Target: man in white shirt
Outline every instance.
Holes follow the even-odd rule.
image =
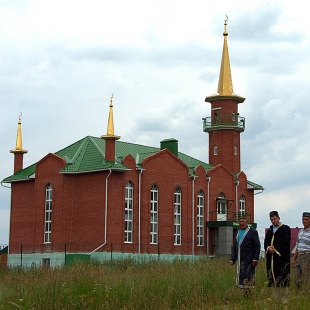
[[[302,216],[302,221],[304,228],[299,231],[296,244],[297,245],[296,250],[292,262],[292,266],[294,269],[294,282],[299,288],[303,284],[307,288],[309,288],[310,282],[310,212],[304,212]]]

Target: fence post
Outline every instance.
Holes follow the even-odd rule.
[[[160,244],[158,241],[158,262],[160,259]]]
[[[23,260],[22,255],[22,243],[20,246],[20,253],[21,265],[21,269],[22,267],[22,258]]]
[[[66,255],[67,250],[66,249],[66,242],[65,245],[65,266],[67,264]]]

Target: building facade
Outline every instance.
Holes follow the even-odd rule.
[[[8,264],[12,266],[20,265],[27,266],[45,264],[55,266],[62,265],[76,258],[102,260],[127,257],[148,259],[159,258],[172,259],[176,257],[191,258],[198,256],[229,255],[236,232],[238,217],[245,214],[252,226],[256,226],[254,218],[254,191],[263,191],[263,187],[250,181],[241,169],[240,156],[240,134],[245,130],[245,119],[238,114],[238,104],[244,102],[244,98],[233,93],[227,42],[226,21],[224,31],[224,43],[219,80],[218,92],[205,98],[211,105],[211,115],[203,119],[203,131],[209,134],[209,163],[203,162],[178,151],[178,142],[175,138],[161,141],[157,147],[144,146],[120,141],[120,137],[114,134],[113,113],[113,102],[111,97],[107,134],[100,137],[88,136],[57,152],[48,154],[38,162],[23,169],[23,156],[27,151],[22,149],[21,120],[19,118],[16,144],[16,148],[11,151],[14,155],[14,174],[6,178],[1,182],[11,184],[11,208]]]

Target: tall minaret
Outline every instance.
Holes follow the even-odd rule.
[[[14,154],[14,172],[15,174],[18,170],[23,169],[23,154],[27,153],[28,152],[27,150],[23,150],[22,145],[22,137],[21,122],[21,118],[22,114],[21,112],[19,117],[18,124],[17,134],[16,143],[16,149],[9,151]]]
[[[102,135],[101,138],[105,140],[105,160],[115,162],[115,141],[121,138],[118,136],[114,135],[114,128],[113,109],[113,105],[112,101],[113,97],[113,93],[110,100],[110,105],[107,130],[107,135]]]
[[[245,119],[238,114],[238,104],[244,102],[245,98],[238,95],[233,92],[233,88],[227,40],[228,33],[226,28],[227,26],[228,16],[224,22],[224,33],[223,31],[224,41],[222,55],[221,66],[218,85],[218,92],[205,98],[205,101],[211,103],[211,116],[204,118],[203,128],[204,132],[209,132],[209,163],[214,166],[221,164],[231,173],[240,172],[240,133],[244,131],[245,127]]]

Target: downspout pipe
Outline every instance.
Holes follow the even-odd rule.
[[[11,187],[9,186],[3,185],[3,182],[1,180],[1,186],[7,188],[11,189]]]
[[[142,174],[144,169],[140,169],[139,177],[138,194],[138,211],[139,215],[138,220],[138,253],[140,256],[141,252],[141,182]]]
[[[238,214],[239,210],[238,209],[239,200],[238,199],[238,188],[240,181],[236,181],[236,200],[235,198],[236,204],[235,208],[236,210],[236,221],[238,221],[238,216],[239,218]]]
[[[105,187],[106,194],[105,197],[105,218],[104,239],[104,243],[99,246],[95,249],[88,254],[90,255],[95,252],[99,249],[105,245],[106,245],[107,241],[107,224],[108,206],[108,180],[113,170],[109,169],[109,173],[106,178]]]
[[[263,190],[262,190],[259,192],[253,194],[256,195],[263,193]],[[5,187],[6,187],[6,186],[5,185]]]
[[[211,177],[207,176],[206,179],[208,183],[207,184],[207,211],[206,209],[207,215],[207,219],[206,221],[208,224],[209,220],[210,204],[210,185]],[[209,257],[209,227],[207,227],[207,236],[206,240],[207,246],[207,257]]]

